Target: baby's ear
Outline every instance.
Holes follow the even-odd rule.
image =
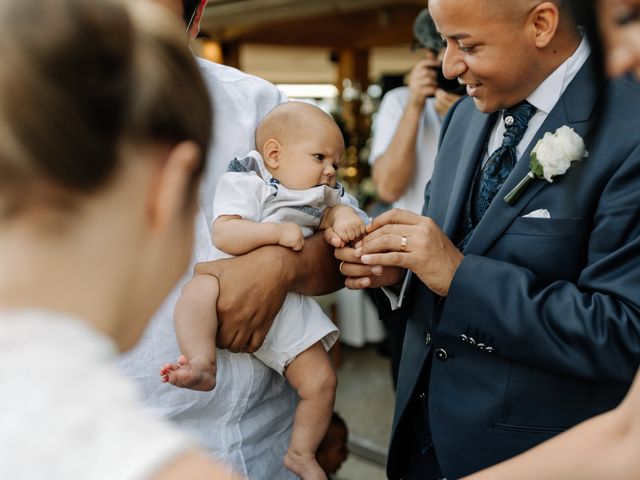
[[[265,143],[263,147],[263,159],[266,165],[271,168],[278,168],[279,164],[279,157],[281,149],[281,146],[277,140],[273,139],[268,139]]]

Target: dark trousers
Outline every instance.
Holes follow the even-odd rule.
[[[401,463],[406,466],[401,479],[406,480],[439,480],[443,478],[432,441],[429,424],[428,399],[428,373],[431,367],[430,358],[425,364],[415,391],[408,405],[399,428],[403,446],[403,457]]]

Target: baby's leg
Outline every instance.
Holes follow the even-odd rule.
[[[326,480],[326,476],[315,459],[316,450],[327,432],[334,406],[337,378],[332,366],[328,355],[322,344],[318,342],[302,353],[286,368],[285,375],[290,384],[296,389],[301,399],[296,410],[289,449],[285,457],[285,466],[304,480],[314,480],[319,479]]]
[[[216,375],[216,351],[215,340],[217,329],[217,319],[216,306],[219,293],[219,284],[216,277],[204,274],[194,276],[183,288],[175,307],[174,316],[175,328],[179,346],[182,353],[176,363],[164,365],[160,371],[163,382],[168,382],[176,386],[196,390],[206,391],[211,390],[215,387]]]

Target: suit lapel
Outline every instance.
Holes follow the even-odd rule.
[[[488,135],[495,121],[496,114],[486,115],[475,109],[473,115],[468,125],[468,131],[458,164],[449,200],[447,204],[445,218],[442,224],[444,233],[450,238],[454,238],[469,195],[472,180],[476,172],[477,163],[481,157]]]
[[[588,134],[591,124],[590,120],[599,96],[599,83],[593,69],[593,62],[589,59],[575,77],[539,129],[487,211],[470,238],[464,253],[480,255],[484,254],[496,240],[521,213],[524,208],[538,192],[550,184],[544,180],[537,179],[533,181],[514,205],[507,205],[503,197],[515,187],[518,183],[529,171],[529,160],[531,152],[539,139],[543,137],[546,132],[553,132],[563,125],[567,125],[575,130],[577,134],[584,138]],[[565,175],[572,174],[570,169]]]

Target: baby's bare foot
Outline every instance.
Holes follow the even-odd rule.
[[[161,381],[178,387],[201,391],[210,391],[215,387],[216,381],[216,365],[205,357],[199,355],[194,357],[189,361],[184,355],[180,355],[176,363],[170,363],[166,364],[160,369]]]
[[[293,452],[290,450],[285,454],[284,463],[287,468],[303,480],[327,480],[327,476],[317,462],[313,453],[303,454]]]

